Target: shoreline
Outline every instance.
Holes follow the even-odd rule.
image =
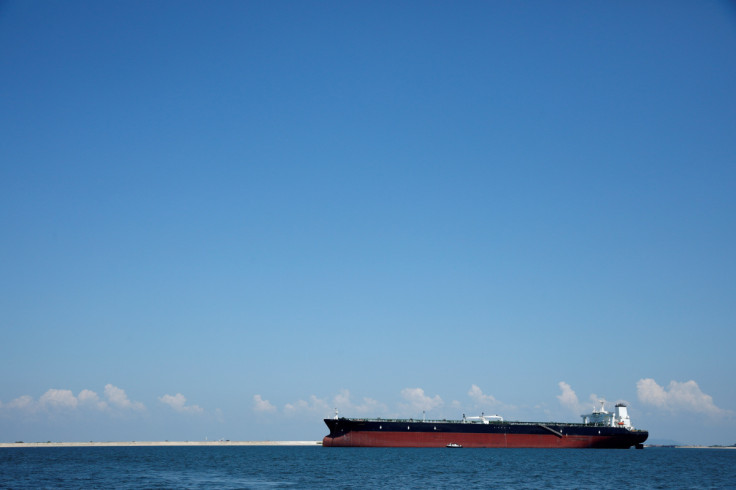
[[[673,446],[674,448],[683,449],[736,449],[736,446],[710,446],[690,445],[683,445],[679,446]]]
[[[0,443],[0,448],[19,448],[42,447],[153,447],[160,446],[164,447],[171,446],[321,446],[321,441],[129,441],[107,442],[91,442],[32,442]]]

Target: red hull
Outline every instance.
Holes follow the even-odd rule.
[[[323,446],[328,447],[443,447],[451,443],[459,444],[466,448],[572,448],[619,447],[615,437],[607,436],[570,436],[560,437],[555,435],[521,434],[442,433],[418,432],[409,434],[401,432],[357,432],[353,431],[338,437],[325,436],[323,440]]]

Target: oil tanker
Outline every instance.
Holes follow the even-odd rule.
[[[622,448],[641,448],[648,435],[647,431],[635,429],[631,424],[626,404],[617,403],[613,412],[606,411],[602,401],[600,409],[593,408],[592,413],[582,415],[583,423],[535,422],[506,421],[499,415],[463,416],[462,420],[370,419],[339,418],[337,411],[334,418],[324,420],[330,432],[322,441],[324,447],[415,447],[486,448]]]

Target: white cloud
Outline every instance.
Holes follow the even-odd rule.
[[[386,405],[376,400],[366,397],[362,398],[362,403],[356,404],[352,402],[349,390],[343,388],[333,399],[334,407],[345,413],[354,414],[377,416],[387,412],[387,408]]]
[[[72,410],[77,408],[78,403],[77,399],[70,390],[56,389],[50,389],[40,397],[39,401],[40,407],[50,407],[56,409],[68,409]]]
[[[647,378],[645,379],[640,379],[637,383],[637,393],[639,400],[644,403],[653,405],[664,408],[667,404],[667,393],[664,388],[660,386],[651,378]]]
[[[497,411],[507,411],[514,412],[518,409],[515,405],[507,404],[497,399],[493,396],[489,394],[484,394],[481,388],[477,385],[473,384],[467,394],[469,397],[476,405],[470,409],[474,410],[486,408],[492,408]],[[459,409],[461,405],[459,402],[454,402],[454,407]]]
[[[352,403],[350,399],[350,392],[346,389],[342,389],[333,399],[335,404],[337,408],[346,407],[352,407]]]
[[[301,399],[294,403],[287,403],[284,407],[284,412],[288,415],[294,415],[305,412],[310,413],[316,413],[325,416],[329,415],[331,409],[328,403],[324,400],[319,398],[314,395],[310,395],[309,401],[301,400]]]
[[[576,394],[569,384],[563,381],[559,381],[558,385],[561,390],[561,394],[557,396],[560,403],[565,407],[577,412],[580,411],[580,404],[578,398]]]
[[[648,378],[637,381],[637,394],[640,402],[673,412],[689,412],[702,413],[715,416],[731,414],[731,411],[719,408],[714,403],[712,397],[702,392],[696,382],[692,380],[684,382],[671,381],[667,388],[658,385],[654,379]]]
[[[420,388],[406,388],[401,391],[402,397],[410,403],[408,405],[404,404],[401,408],[417,411],[428,411],[443,405],[443,401],[439,395],[432,397],[425,395],[424,390]]]
[[[5,408],[12,409],[29,411],[35,409],[35,403],[33,397],[28,395],[24,395],[19,397],[4,405]]]
[[[100,399],[97,393],[87,389],[83,389],[76,398],[81,406],[88,406],[100,410],[104,410],[108,408],[108,404]]]
[[[386,413],[388,409],[386,405],[378,401],[368,397],[364,397],[360,402],[353,402],[350,392],[346,389],[341,389],[331,400],[327,398],[322,398],[312,395],[306,400],[300,399],[295,402],[285,403],[283,411],[286,415],[293,416],[303,413],[313,414],[317,414],[324,417],[331,417],[334,413],[334,409],[338,409],[343,414],[347,416],[363,415],[376,416]],[[271,404],[268,400],[264,400],[260,395],[254,395],[254,411],[263,412],[271,412],[276,410],[276,407]]]
[[[111,384],[107,384],[104,389],[105,395],[109,404],[117,408],[127,410],[144,410],[145,408],[143,404],[139,402],[131,402],[124,390]]]
[[[131,402],[123,390],[110,384],[105,387],[105,394],[107,401],[102,400],[96,392],[85,388],[76,396],[69,389],[49,389],[37,400],[28,395],[24,395],[10,402],[0,406],[3,410],[16,410],[28,413],[42,411],[70,411],[86,409],[105,411],[114,408],[126,410],[141,410],[145,408],[141,402]]]
[[[175,395],[166,394],[160,397],[159,396],[159,401],[169,406],[176,411],[182,413],[202,413],[204,410],[200,406],[196,405],[186,405],[186,399],[180,392]]]
[[[558,383],[561,393],[557,398],[562,406],[565,407],[578,414],[589,411],[593,408],[598,408],[600,407],[599,403],[601,400],[599,396],[595,394],[590,394],[588,398],[588,403],[583,404],[579,400],[577,395],[568,383],[562,381]]]
[[[477,403],[481,405],[488,406],[498,405],[500,403],[491,395],[485,395],[482,391],[477,385],[473,384],[468,392],[468,396]]]
[[[276,407],[267,400],[263,399],[259,393],[253,396],[254,405],[253,409],[257,412],[272,412],[276,411]]]

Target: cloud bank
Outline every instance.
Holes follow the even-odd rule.
[[[349,390],[343,388],[333,399],[333,404],[335,408],[341,408],[360,415],[382,414],[388,410],[386,405],[368,397],[363,397],[359,403],[353,402]]]
[[[347,416],[387,417],[410,417],[441,408],[446,404],[440,395],[429,396],[421,387],[403,388],[399,393],[400,398],[392,408],[381,402],[365,396],[360,402],[353,401],[350,392],[344,389],[331,398],[321,398],[315,395],[285,404],[282,410],[259,394],[253,396],[253,411],[261,414],[282,412],[286,415],[297,416],[301,415],[327,417],[333,416],[335,407]],[[672,381],[667,388],[658,385],[652,378],[640,379],[636,386],[639,400],[643,404],[650,405],[673,412],[682,411],[700,413],[716,416],[731,415],[733,412],[719,408],[714,403],[712,397],[702,392],[695,381],[680,382]],[[561,380],[558,384],[560,392],[556,397],[560,405],[578,415],[589,412],[592,408],[597,407],[601,397],[593,393],[582,402],[570,384]],[[454,412],[464,410],[469,405],[514,411],[516,407],[508,405],[489,394],[485,394],[478,385],[472,384],[467,393],[468,399],[464,402],[454,401],[450,404]],[[624,399],[616,400],[627,403]]]
[[[438,394],[433,397],[426,396],[422,388],[406,388],[401,391],[401,397],[409,403],[407,404],[401,404],[402,408],[412,410],[417,412],[420,411],[429,411],[435,408],[441,407],[444,403],[442,399]]]
[[[267,400],[263,399],[260,394],[253,395],[253,410],[256,412],[273,412],[277,410],[277,408]]]
[[[589,395],[587,403],[581,403],[571,385],[563,381],[561,381],[557,384],[561,391],[560,395],[556,395],[558,400],[562,406],[579,415],[585,412],[589,412],[591,409],[591,405],[597,408],[600,400],[600,397],[594,393]]]
[[[496,406],[500,404],[500,402],[496,398],[491,395],[485,395],[482,391],[477,385],[473,384],[468,392],[468,396],[478,404],[482,406]]]
[[[321,398],[313,394],[307,399],[301,399],[285,404],[282,411],[285,415],[294,416],[304,414],[328,417],[334,415],[335,408],[347,416],[388,417],[419,415],[420,412],[429,412],[445,406],[445,402],[440,395],[429,396],[421,387],[403,388],[399,393],[401,401],[392,409],[386,404],[369,397],[364,397],[359,401],[354,401],[349,390],[344,389],[331,398]],[[479,386],[472,384],[467,394],[469,398],[477,405],[488,407],[514,407],[504,404],[491,395],[484,394]],[[257,413],[265,414],[278,412],[279,408],[259,394],[253,395],[252,410]],[[451,404],[453,409],[459,412],[462,408],[462,403],[454,400]],[[400,413],[396,412],[397,407]]]
[[[558,399],[561,404],[566,407],[575,409],[579,406],[579,402],[578,398],[576,394],[568,383],[562,381],[557,384],[561,390],[561,394],[557,396]]]
[[[49,412],[68,412],[85,409],[107,412],[114,411],[120,412],[129,411],[138,412],[146,410],[141,402],[131,401],[124,390],[111,384],[107,384],[104,388],[104,399],[95,392],[88,389],[82,389],[76,397],[71,390],[53,388],[48,390],[36,400],[28,395],[24,395],[4,404],[0,404],[0,407],[6,410],[18,411],[26,413]]]
[[[184,413],[195,414],[204,412],[203,408],[197,405],[186,405],[186,399],[180,392],[175,395],[166,394],[160,397],[159,396],[159,401],[163,403],[179,413]]]
[[[700,413],[712,416],[722,416],[734,413],[720,408],[714,404],[712,397],[702,392],[696,382],[692,380],[684,382],[671,381],[667,388],[659,385],[651,378],[644,378],[637,381],[637,392],[638,398],[642,403],[673,412],[687,412]]]
[[[319,398],[312,394],[307,401],[301,399],[293,403],[287,403],[284,407],[284,413],[291,416],[301,413],[307,412],[308,413],[320,414],[324,417],[328,415],[331,409],[329,403],[324,399]]]
[[[104,392],[110,405],[123,410],[136,410],[136,411],[145,409],[144,405],[139,402],[133,402],[129,400],[124,390],[111,384],[107,384],[104,389]]]
[[[302,399],[284,404],[283,413],[290,416],[305,414],[318,415],[322,417],[327,417],[333,415],[335,409],[351,414],[358,415],[378,416],[387,412],[387,406],[373,399],[365,397],[357,403],[352,400],[349,390],[343,389],[332,398],[322,398],[312,395],[306,400]],[[253,396],[253,411],[259,413],[278,412],[277,407],[268,400],[264,399],[259,393]]]

